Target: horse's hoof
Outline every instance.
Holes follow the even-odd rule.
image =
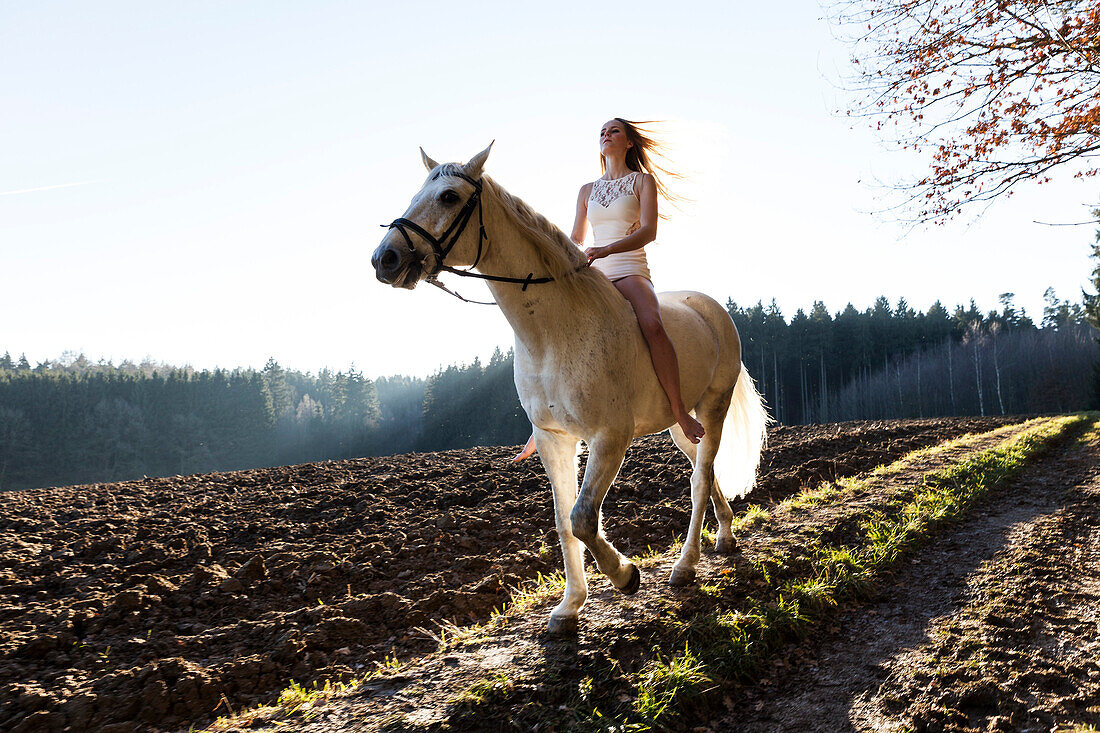
[[[715,550],[718,554],[727,555],[731,555],[738,554],[740,551],[735,539],[731,537],[729,538],[719,538],[716,543]]]
[[[684,570],[678,570],[674,569],[668,582],[670,586],[677,587],[683,587],[689,585],[694,582],[696,573],[694,569]]]
[[[579,617],[573,616],[565,616],[559,617],[551,616],[548,625],[547,629],[549,633],[559,635],[576,635],[579,630]]]
[[[627,595],[634,595],[639,589],[641,580],[640,575],[640,571],[636,565],[631,567],[632,573],[628,581],[625,586],[618,589],[623,593]]]

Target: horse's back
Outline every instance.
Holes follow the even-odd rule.
[[[727,310],[713,298],[703,293],[684,290],[657,293],[664,323],[675,344],[678,338],[685,338],[679,331],[699,332],[699,336],[704,338],[709,335],[716,348],[715,358],[724,361],[732,360],[737,365],[740,361],[740,343],[736,328]],[[709,334],[705,334],[699,330],[704,324]]]

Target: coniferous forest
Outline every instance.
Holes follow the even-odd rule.
[[[95,363],[73,354],[32,366],[23,358],[0,357],[0,490],[109,481],[363,456],[523,442],[530,429],[512,381],[512,354],[496,351],[488,362],[449,366],[426,379],[398,376],[369,380],[356,370],[310,374],[284,369],[272,358],[261,371],[247,369],[203,371],[154,363]],[[787,318],[774,303],[747,307],[726,303],[743,339],[743,359],[777,422],[790,424],[861,419],[1062,412],[1096,406],[1097,387],[1096,296],[1086,296],[1082,304],[1062,301],[1049,289],[1042,318],[1037,322],[1015,306],[1010,292],[1002,296],[999,310],[983,313],[972,303],[949,311],[938,302],[924,312],[916,311],[902,299],[893,305],[883,296],[863,312],[850,305],[834,315],[820,302]]]

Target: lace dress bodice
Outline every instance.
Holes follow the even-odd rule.
[[[640,203],[634,191],[634,187],[637,171],[613,180],[599,179],[593,182],[587,214],[592,227],[594,240],[597,245],[606,245],[625,236],[632,227],[639,222],[640,210]]]
[[[589,199],[598,203],[606,208],[615,200],[621,196],[634,194],[634,182],[638,172],[632,172],[619,178],[610,180],[601,178],[594,181],[593,188]]]
[[[638,172],[633,172],[616,180],[597,179],[593,184],[587,207],[587,217],[592,227],[594,243],[598,246],[608,245],[624,237],[639,223],[640,202],[633,189]],[[593,261],[592,266],[601,271],[612,281],[637,274],[651,280],[643,247],[629,252],[616,253]]]

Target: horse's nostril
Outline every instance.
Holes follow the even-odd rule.
[[[389,270],[394,268],[400,264],[400,256],[392,249],[387,249],[382,255],[380,262],[382,269]]]

